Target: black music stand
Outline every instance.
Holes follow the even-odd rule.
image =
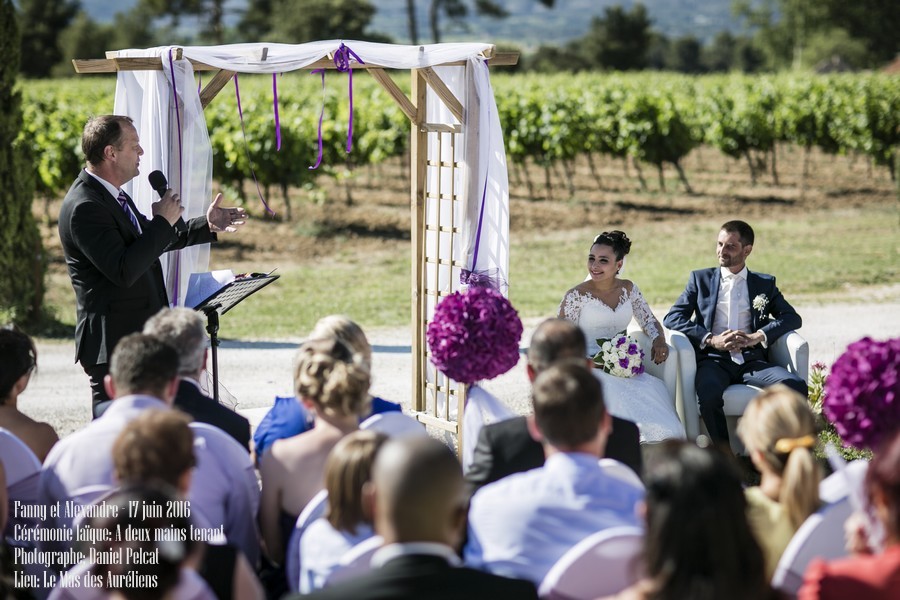
[[[223,314],[260,289],[271,283],[280,277],[279,275],[253,273],[248,276],[237,278],[221,288],[194,307],[195,310],[203,312],[206,316],[208,321],[207,328],[210,338],[212,361],[213,397],[215,401],[219,401],[217,356],[219,320],[219,315]]]

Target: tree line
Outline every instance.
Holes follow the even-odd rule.
[[[809,152],[815,148],[827,153],[859,154],[894,173],[894,158],[900,143],[900,79],[881,75],[778,75],[756,76],[734,75],[704,76],[582,73],[494,75],[492,80],[513,179],[524,181],[534,198],[543,195],[526,166],[535,165],[545,170],[545,194],[552,194],[551,172],[560,170],[571,194],[574,159],[585,156],[602,189],[593,160],[600,155],[652,166],[657,169],[660,188],[665,188],[664,168],[674,168],[683,184],[690,192],[689,175],[683,168],[683,158],[699,145],[707,145],[747,165],[751,182],[767,175],[778,181],[776,145],[790,143]],[[302,71],[280,77],[278,86],[282,147],[276,150],[271,78],[244,76],[240,79],[244,127],[239,119],[233,88],[226,88],[206,110],[216,179],[238,191],[253,177],[282,196],[287,219],[291,217],[290,189],[313,186],[321,173],[350,185],[356,167],[375,166],[408,152],[409,124],[399,107],[374,80],[363,76],[354,82],[353,152],[345,152],[350,107],[342,75],[328,76],[324,100],[323,159],[318,171],[306,168],[315,163],[318,150],[317,126],[324,99],[317,79]],[[24,85],[24,125],[20,142],[28,145],[36,158],[37,193],[45,198],[62,195],[81,165],[80,131],[89,114],[111,110],[113,81],[102,87],[85,80],[65,82],[34,82]],[[352,202],[352,191],[348,186],[345,201]]]
[[[587,34],[562,46],[541,46],[537,51],[523,55],[521,69],[547,72],[597,70],[667,70],[687,73],[750,72],[806,69],[837,56],[843,66],[856,69],[875,68],[894,58],[900,50],[900,12],[895,3],[882,0],[758,0],[734,0],[734,15],[744,23],[744,31],[738,35],[723,31],[707,43],[691,35],[671,38],[654,29],[653,17],[639,1],[627,10],[621,6],[608,7],[602,16],[592,18]],[[289,0],[248,0],[244,8],[236,8],[225,0],[139,0],[131,10],[115,12],[110,23],[98,23],[84,11],[80,0],[19,0],[16,13],[21,33],[22,75],[33,78],[72,75],[71,58],[100,57],[108,49],[149,47],[158,45],[227,43],[258,41],[291,43],[340,38],[385,42],[395,41],[370,29],[377,8],[371,0],[304,0],[301,11]],[[509,15],[502,0],[405,0],[409,37],[413,44],[443,41],[448,27],[463,25],[474,13],[501,20]],[[427,13],[428,35],[419,31],[417,14]],[[553,10],[556,0],[533,0]],[[228,28],[226,16],[236,18],[236,25]]]

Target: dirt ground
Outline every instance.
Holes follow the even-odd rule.
[[[738,212],[747,220],[771,216],[774,209],[785,218],[814,211],[889,203],[897,197],[886,168],[872,166],[865,157],[831,156],[812,151],[804,175],[805,151],[787,145],[777,149],[777,186],[771,172],[771,163],[753,185],[746,162],[731,160],[712,148],[702,147],[693,151],[682,163],[694,193],[687,193],[671,165],[665,171],[667,192],[660,191],[656,168],[645,164],[641,169],[646,186],[644,190],[633,162],[594,155],[594,173],[583,155],[572,166],[571,182],[560,164],[549,169],[551,186],[548,195],[545,168],[510,166],[510,191],[511,237],[539,235],[543,232],[583,228],[588,212],[607,208],[604,220],[610,226],[655,221],[678,222]],[[240,234],[217,243],[215,260],[223,264],[281,264],[331,255],[351,241],[355,252],[364,253],[405,248],[410,236],[409,168],[398,158],[376,166],[359,167],[341,183],[322,175],[315,189],[291,190],[289,195],[293,218],[288,222],[282,193],[274,187],[263,194],[276,213],[274,218],[265,214],[252,181],[245,183],[245,206],[253,217]],[[65,273],[55,223],[59,203],[57,199],[40,210],[45,248],[51,250],[50,274]]]

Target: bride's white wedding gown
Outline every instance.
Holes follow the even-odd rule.
[[[626,378],[610,375],[599,369],[594,369],[594,373],[602,383],[604,398],[607,409],[612,415],[635,422],[639,428],[641,442],[655,442],[671,438],[684,438],[686,432],[675,411],[664,383],[659,379],[645,372],[637,376]],[[568,292],[561,303],[561,314],[581,328],[587,339],[587,354],[592,357],[600,350],[596,339],[610,338],[626,329],[633,316],[652,341],[658,334],[651,311],[635,283],[631,292],[624,289],[614,310],[593,295],[574,289]],[[649,353],[644,356],[645,361],[652,360]]]

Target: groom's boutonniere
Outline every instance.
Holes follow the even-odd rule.
[[[764,314],[768,304],[768,297],[764,294],[759,294],[753,299],[752,306],[755,309],[762,315]]]

